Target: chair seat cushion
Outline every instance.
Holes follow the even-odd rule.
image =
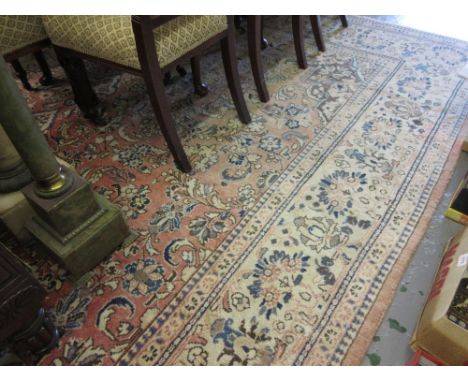
[[[0,16],[0,54],[4,55],[25,47],[31,44],[44,40],[48,38],[40,16]]]
[[[47,33],[53,44],[95,57],[103,59],[136,69],[140,68],[131,21],[131,16],[43,16],[43,20]],[[165,66],[219,33],[227,29],[227,23],[226,16],[180,16],[154,29],[155,44],[161,68]]]

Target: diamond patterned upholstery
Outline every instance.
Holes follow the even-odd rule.
[[[136,69],[140,68],[131,22],[131,16],[42,16],[43,22],[48,35],[53,44],[95,57],[100,58],[129,67]],[[167,65],[215,35],[227,29],[227,21],[226,16],[180,16],[154,29],[155,44],[161,68]]]
[[[48,38],[40,16],[0,16],[0,54],[4,55],[25,47],[33,43],[35,43]]]

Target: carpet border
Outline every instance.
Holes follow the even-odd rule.
[[[364,358],[375,334],[378,330],[390,306],[387,301],[392,302],[397,289],[402,278],[412,258],[415,251],[425,235],[445,191],[454,172],[456,164],[462,152],[461,148],[466,135],[468,134],[468,118],[466,118],[455,142],[451,150],[455,153],[450,155],[445,163],[440,177],[430,196],[428,203],[404,249],[388,275],[374,303],[360,328],[356,337],[343,360],[342,365],[347,366],[356,366],[361,365]],[[464,228],[460,225],[460,230]]]

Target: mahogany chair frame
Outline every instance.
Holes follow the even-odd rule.
[[[266,102],[270,99],[265,80],[262,60],[261,55],[263,36],[263,25],[262,16],[251,15],[247,17],[248,48],[252,71],[259,98],[262,102]],[[295,15],[292,18],[292,26],[294,43],[298,66],[302,69],[306,69],[308,65],[305,52],[304,35],[304,24],[305,16]],[[324,52],[325,46],[321,30],[320,19],[319,15],[309,16],[318,50]],[[339,16],[343,27],[348,27],[346,16]]]
[[[29,54],[33,54],[43,74],[40,83],[45,86],[51,85],[54,81],[49,65],[48,65],[42,52],[43,49],[51,45],[50,39],[44,39],[8,53],[4,55],[4,59],[12,65],[17,75],[21,81],[25,89],[30,90],[34,90],[30,84],[27,75],[27,73],[18,59]]]
[[[81,53],[70,49],[54,46],[59,62],[63,66],[74,92],[76,103],[86,116],[99,124],[103,124],[107,122],[103,114],[103,108],[100,103],[90,84],[82,59],[98,61],[130,73],[142,76],[145,82],[156,118],[177,167],[182,171],[188,173],[192,169],[176,130],[174,121],[171,115],[169,101],[166,95],[163,82],[163,72],[177,67],[179,63],[190,59],[191,63],[193,80],[195,91],[201,95],[206,94],[207,88],[201,81],[200,66],[200,55],[208,48],[220,41],[224,67],[228,85],[232,98],[240,119],[243,123],[248,124],[251,119],[242,91],[237,65],[233,16],[227,16],[228,28],[219,33],[164,67],[160,67],[154,42],[154,29],[172,20],[178,16],[146,16],[132,16],[132,24],[141,70],[125,66],[103,59]]]

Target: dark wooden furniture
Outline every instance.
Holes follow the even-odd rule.
[[[55,83],[55,79],[54,79],[49,66],[42,51],[45,47],[50,46],[50,39],[45,39],[22,48],[5,54],[4,59],[12,65],[17,75],[24,87],[26,89],[30,91],[34,89],[29,82],[27,73],[21,64],[19,59],[25,55],[32,54],[37,62],[43,74],[40,80],[41,85],[45,86],[49,86]]]
[[[312,28],[314,35],[315,40],[318,48],[321,52],[325,52],[326,49],[321,29],[320,16],[318,15],[311,15],[310,18]],[[340,18],[342,25],[344,28],[348,27],[348,23],[347,19],[345,15],[341,15]]]
[[[233,16],[227,16],[227,29],[211,38],[164,67],[160,67],[154,42],[153,30],[179,16],[132,16],[132,24],[141,70],[136,69],[95,57],[73,50],[54,45],[58,58],[68,77],[76,98],[76,102],[85,115],[98,122],[103,118],[102,108],[94,92],[91,87],[83,64],[79,62],[82,58],[94,60],[113,66],[125,71],[142,76],[146,84],[152,106],[158,123],[178,168],[184,172],[191,172],[191,166],[178,136],[170,111],[170,106],[164,90],[163,70],[168,72],[182,62],[190,58],[195,90],[200,95],[206,94],[207,88],[201,79],[200,68],[200,56],[207,49],[216,43],[221,42],[222,57],[229,89],[240,119],[244,123],[249,123],[251,119],[242,92],[237,66]]]
[[[45,291],[30,274],[25,267],[4,245],[0,243],[0,354],[8,349],[13,352],[26,364],[32,364],[40,357],[52,349],[57,343],[59,336],[58,330],[54,326],[47,318],[42,304],[45,297]]]
[[[263,25],[262,16],[251,15],[247,17],[247,28],[249,53],[253,76],[256,85],[259,98],[262,102],[267,102],[269,98],[268,90],[265,82],[263,66],[261,56],[262,42],[264,41],[263,32]],[[304,37],[304,22],[305,16],[296,15],[292,17],[292,25],[294,44],[298,66],[302,69],[307,68],[307,61],[305,52]],[[319,16],[315,15],[310,17],[314,37],[319,51],[325,51],[325,46],[322,35]],[[344,27],[348,27],[346,16],[339,16]]]

